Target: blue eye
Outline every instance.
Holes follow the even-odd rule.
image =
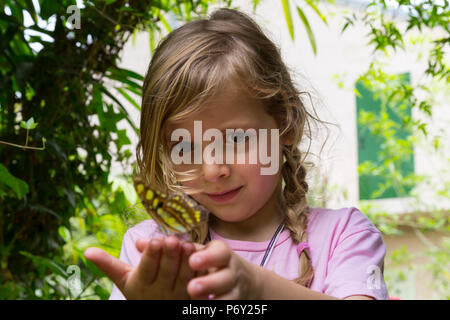
[[[190,153],[193,149],[193,145],[189,142],[182,141],[174,146],[173,148],[177,154],[185,154]]]
[[[232,133],[227,135],[227,142],[236,143],[241,143],[245,141],[245,132],[243,131],[236,131]]]
[[[235,132],[228,134],[227,135],[227,142],[239,144],[245,142],[248,137],[244,131],[242,130],[236,130]]]

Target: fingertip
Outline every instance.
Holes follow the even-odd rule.
[[[170,236],[165,239],[164,244],[165,249],[170,250],[168,251],[177,250],[180,248],[180,242],[178,238],[174,236]]]
[[[194,254],[191,255],[189,259],[189,264],[193,269],[197,270],[201,269],[202,265],[204,262],[204,258],[199,255],[194,253]]]
[[[194,298],[199,297],[202,293],[204,289],[204,287],[200,281],[194,279],[190,281],[189,282],[187,286],[187,291],[190,296]]]
[[[161,239],[157,238],[152,238],[150,242],[152,251],[159,251],[161,249],[163,244]]]
[[[137,239],[136,241],[136,245],[137,249],[141,252],[145,250],[145,247],[146,249],[150,241],[150,239]]]
[[[101,249],[94,247],[90,247],[86,249],[85,249],[83,253],[84,257],[90,260],[90,259],[94,258],[94,256],[101,252]]]
[[[171,235],[171,236],[165,238],[164,240],[166,244],[172,244],[170,245],[178,244],[180,242],[178,238],[175,236]]]
[[[186,242],[182,244],[183,253],[187,256],[189,256],[194,252],[195,248],[192,243]]]

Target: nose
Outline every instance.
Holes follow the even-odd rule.
[[[229,176],[230,174],[230,169],[229,165],[225,164],[210,163],[210,164],[206,163],[202,163],[202,167],[204,178],[204,179],[210,182],[216,182],[221,178],[225,178]]]

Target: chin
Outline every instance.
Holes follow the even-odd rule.
[[[233,215],[228,212],[224,212],[224,214],[218,214],[220,215],[214,214],[214,215],[216,218],[224,222],[231,223],[238,223],[246,220],[250,218],[252,216],[250,215],[241,215],[243,214],[237,215]]]

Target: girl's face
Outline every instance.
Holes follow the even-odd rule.
[[[203,192],[191,195],[194,199],[209,209],[216,218],[228,223],[242,222],[252,217],[256,218],[254,213],[265,212],[267,214],[258,214],[261,218],[270,215],[276,207],[281,186],[280,168],[282,163],[281,142],[276,150],[276,155],[271,154],[271,129],[278,129],[275,119],[268,115],[260,101],[251,97],[234,84],[230,85],[207,102],[201,112],[194,115],[182,122],[168,128],[168,137],[171,137],[172,131],[179,128],[187,129],[190,133],[191,142],[194,143],[194,120],[202,123],[202,135],[207,129],[215,128],[223,132],[224,145],[230,141],[242,139],[239,135],[226,136],[225,129],[241,129],[246,130],[253,127],[258,133],[260,129],[267,129],[267,154],[270,159],[278,158],[278,167],[274,175],[261,175],[261,167],[270,167],[270,164],[261,165],[258,151],[256,164],[249,164],[249,150],[256,148],[259,152],[259,145],[250,145],[248,138],[245,142],[246,146],[245,153],[245,164],[238,164],[236,159],[230,164],[225,161],[225,151],[223,164],[212,163],[208,165],[203,158],[201,164],[185,164],[175,165],[175,171],[185,171],[193,169],[200,169],[200,175],[197,179],[181,183],[185,186],[202,190]],[[170,151],[179,141],[168,141]],[[212,141],[202,141],[203,146],[202,153]],[[235,190],[224,195],[214,196],[213,194],[222,193],[231,190]]]

